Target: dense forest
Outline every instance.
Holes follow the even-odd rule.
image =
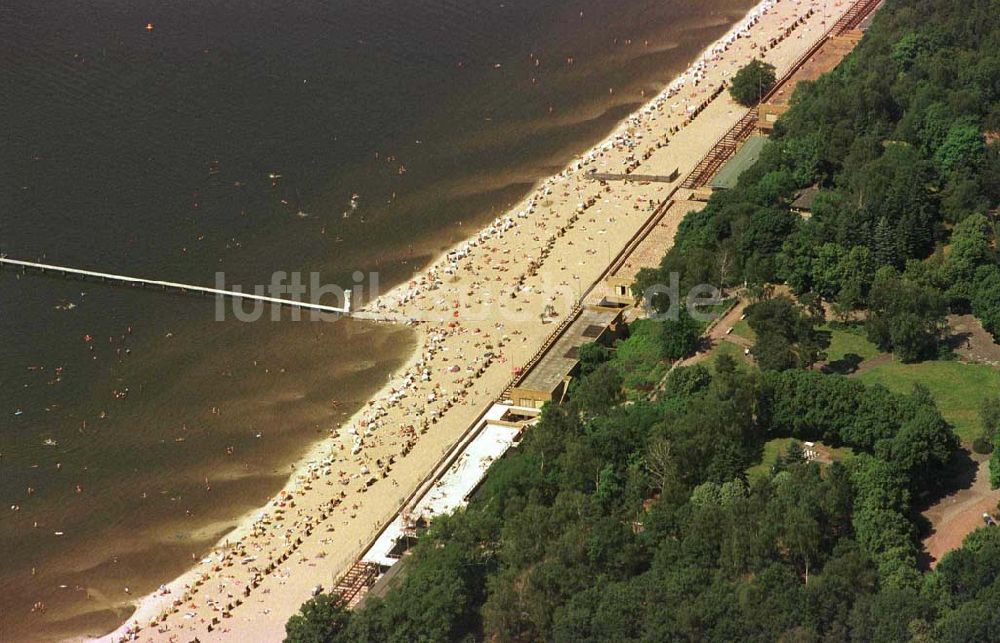
[[[957,449],[956,437],[924,390],[900,396],[841,377],[799,369],[764,372],[742,368],[724,355],[709,369],[703,366],[673,369],[659,398],[623,404],[623,381],[612,356],[583,378],[569,403],[549,406],[518,448],[496,463],[467,510],[436,520],[405,563],[404,573],[384,598],[370,598],[364,608],[349,613],[326,595],[313,600],[287,625],[290,641],[639,640],[992,640],[1000,625],[1000,528],[981,528],[929,573],[918,572],[912,500],[935,485]],[[794,444],[770,472],[747,481],[746,468],[760,459],[763,442],[782,435],[851,447],[855,454],[845,465],[808,463]]]
[[[679,273],[682,286],[706,283],[728,286],[785,283],[798,295],[812,293],[833,304],[845,318],[864,310],[869,338],[907,362],[936,356],[946,312],[973,312],[993,335],[1000,335],[1000,272],[996,252],[996,208],[1000,200],[1000,4],[993,0],[890,0],[854,53],[833,72],[796,88],[792,109],[780,119],[757,164],[741,176],[737,189],[715,194],[704,210],[686,217],[659,270],[646,270],[639,276],[637,292]],[[819,188],[809,219],[792,212],[788,206],[802,189]]]
[[[988,641],[1000,638],[1000,528],[977,529],[930,572],[920,566],[918,500],[934,494],[959,455],[959,441],[927,390],[917,385],[908,395],[813,369],[829,343],[815,330],[825,304],[862,326],[869,340],[904,363],[933,358],[944,352],[945,315],[969,311],[1000,336],[1000,269],[997,262],[995,209],[1000,198],[1000,4],[998,0],[888,0],[860,45],[833,73],[800,87],[756,166],[745,173],[736,189],[716,194],[702,212],[688,216],[659,269],[641,273],[637,292],[677,271],[683,284],[713,283],[764,291],[767,284],[787,283],[796,299],[760,297],[747,316],[757,336],[752,367],[723,354],[706,365],[668,369],[671,361],[692,350],[701,329],[686,316],[667,322],[642,321],[614,351],[595,345],[581,349],[581,372],[566,403],[548,406],[517,448],[497,462],[465,510],[434,520],[385,594],[350,612],[327,594],[309,601],[287,625],[288,640],[302,642],[516,640]],[[851,456],[825,465],[807,459],[799,442],[820,441]],[[771,468],[748,476],[775,438],[794,439]],[[790,204],[802,188],[820,188],[809,219],[790,212]]]

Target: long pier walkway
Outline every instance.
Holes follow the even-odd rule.
[[[299,301],[232,290],[219,289],[181,283],[133,277],[21,260],[0,256],[0,267],[11,266],[27,271],[33,271],[63,276],[69,275],[132,287],[153,288],[185,294],[192,293],[246,300],[260,301],[266,303],[327,313],[345,315],[350,314],[351,301],[351,293],[349,289],[345,291],[343,307],[339,307],[304,301]]]

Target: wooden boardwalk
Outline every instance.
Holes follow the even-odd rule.
[[[718,170],[736,151],[740,144],[748,138],[757,128],[757,109],[750,110],[731,128],[719,139],[709,152],[696,166],[683,183],[682,187],[686,189],[697,189],[707,184]]]
[[[374,563],[358,560],[341,578],[333,589],[332,593],[340,597],[346,607],[351,608],[356,605],[371,586],[375,583],[380,572],[379,566]]]

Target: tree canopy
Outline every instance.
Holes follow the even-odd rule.
[[[730,88],[730,93],[737,102],[748,107],[756,105],[774,85],[776,81],[775,66],[755,59],[735,73]]]
[[[823,321],[823,311],[815,307],[811,310],[795,304],[791,299],[782,296],[765,300],[747,307],[748,324],[757,336],[752,352],[762,370],[784,370],[796,367],[808,367],[825,358],[824,350],[830,343],[829,334],[816,329]]]
[[[997,263],[996,213],[1000,199],[1000,73],[1000,14],[991,0],[970,0],[957,9],[955,0],[894,0],[881,9],[860,44],[836,69],[813,82],[800,83],[756,164],[742,174],[736,188],[714,194],[704,209],[685,218],[659,269],[641,272],[636,287],[663,282],[672,272],[680,275],[681,288],[705,282],[728,286],[740,284],[786,283],[798,296],[813,293],[832,303],[841,316],[870,315],[869,336],[906,362],[938,356],[941,347],[941,322],[945,313],[973,313],[989,331],[1000,337],[1000,268]],[[790,213],[789,204],[806,188],[818,188],[808,219]],[[778,353],[785,352],[785,342],[774,336],[767,339]]]
[[[766,373],[695,366],[673,370],[659,398],[582,414],[582,399],[547,407],[516,450],[495,463],[465,511],[435,519],[384,596],[345,616],[334,609],[332,626],[305,628],[302,622],[325,617],[312,601],[289,624],[289,641],[314,641],[317,632],[333,642],[428,640],[666,640],[897,639],[916,627],[944,635],[988,628],[992,617],[979,615],[993,595],[996,576],[976,575],[969,566],[1000,558],[991,534],[976,551],[945,558],[937,573],[919,574],[911,499],[936,485],[957,447],[957,439],[924,390],[903,396],[838,376],[798,369]],[[767,440],[781,436],[854,448],[853,460],[821,466],[794,447],[771,473],[750,479],[746,473]]]

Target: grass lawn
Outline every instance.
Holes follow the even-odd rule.
[[[855,456],[853,449],[847,446],[839,447],[822,446],[832,460],[843,463]]]
[[[795,440],[791,438],[775,438],[765,443],[761,461],[747,470],[748,479],[752,481],[756,477],[767,475],[776,461],[778,456],[787,452],[789,445]],[[854,451],[848,447],[833,448],[825,446],[820,443],[816,443],[816,448],[821,454],[825,452],[833,460],[842,462],[853,457]]]
[[[879,348],[866,339],[863,327],[859,326],[848,326],[834,323],[820,326],[818,330],[830,332],[831,338],[831,344],[827,351],[829,362],[842,360],[848,355],[857,355],[863,360],[873,358],[880,354]],[[733,327],[732,334],[742,337],[752,342],[756,340],[756,336],[746,320],[739,320]]]
[[[746,319],[740,320],[733,326],[733,334],[740,336],[750,341],[755,341],[756,337],[755,332],[750,328]]]
[[[730,342],[722,340],[711,350],[706,365],[713,374],[714,372],[715,363],[719,356],[725,354],[729,355],[734,358],[737,364],[741,366],[750,365],[751,361],[744,353],[744,349]]]
[[[828,324],[820,327],[820,330],[831,332],[831,343],[827,351],[828,361],[833,362],[839,360],[843,360],[846,356],[851,354],[859,356],[863,360],[874,358],[880,354],[878,347],[866,339],[863,327],[857,326],[844,326],[837,324],[833,326]]]
[[[749,480],[766,475],[770,472],[779,454],[785,453],[793,440],[792,438],[777,438],[768,441],[765,443],[761,462],[751,467],[747,471],[747,476]]]
[[[968,364],[957,361],[930,361],[917,364],[905,364],[893,362],[878,366],[859,375],[859,379],[867,383],[879,383],[891,390],[902,393],[910,393],[914,384],[920,383],[931,392],[943,416],[954,425],[956,432],[966,446],[980,434],[979,410],[982,399],[1000,392],[1000,371],[989,366],[980,364]]]

